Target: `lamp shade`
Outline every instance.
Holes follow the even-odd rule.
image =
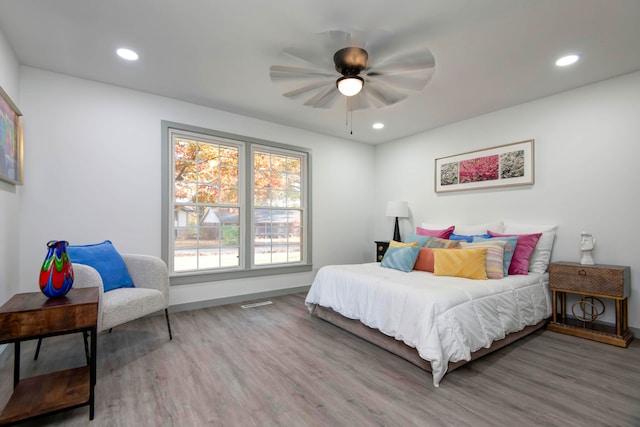
[[[386,216],[395,217],[400,217],[404,218],[408,217],[408,201],[388,201],[386,209]]]

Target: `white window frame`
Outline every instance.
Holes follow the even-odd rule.
[[[312,271],[311,248],[311,153],[309,149],[238,135],[162,120],[162,213],[161,254],[169,269],[171,285],[209,282],[249,277],[303,272]],[[180,135],[197,140],[210,141],[215,144],[239,146],[238,167],[238,203],[240,211],[240,262],[238,267],[228,267],[211,270],[194,270],[182,272],[175,272],[173,266],[174,241],[173,236],[174,228],[173,175],[174,161],[173,134]],[[256,265],[253,261],[255,224],[253,222],[253,154],[255,150],[301,157],[302,161],[301,220],[303,228],[301,254],[300,262]]]

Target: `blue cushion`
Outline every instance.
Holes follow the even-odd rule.
[[[485,238],[489,238],[493,237],[489,234],[473,235],[462,235],[454,233],[450,235],[449,240],[455,240],[460,241],[465,240],[470,243],[472,243],[475,237]]]
[[[389,247],[384,256],[381,263],[381,267],[390,268],[406,272],[412,271],[421,248],[420,246],[414,246],[412,247]]]
[[[419,247],[423,247],[430,238],[429,236],[418,235],[413,233],[412,233],[405,237],[405,243],[410,243],[417,242]]]
[[[504,257],[503,261],[504,269],[504,277],[508,276],[509,267],[511,263],[515,250],[518,240],[518,236],[512,237],[492,237],[490,238],[474,237],[473,241],[475,242],[479,241],[494,240],[506,241],[507,243],[504,248]]]
[[[84,264],[95,268],[101,276],[105,292],[119,288],[129,288],[134,287],[134,283],[127,269],[123,259],[109,240],[103,242],[98,244],[86,245],[69,245],[67,251],[72,263]]]

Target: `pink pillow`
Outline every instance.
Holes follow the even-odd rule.
[[[454,230],[455,226],[452,226],[448,228],[443,230],[433,230],[425,229],[420,227],[416,227],[416,234],[418,235],[427,236],[445,239],[448,239]]]
[[[538,241],[542,235],[542,233],[529,234],[505,234],[497,233],[487,230],[490,235],[494,237],[518,237],[518,239],[509,268],[508,273],[510,275],[527,275],[529,270],[529,260],[536,246]]]

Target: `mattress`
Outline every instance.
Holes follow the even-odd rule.
[[[446,371],[449,362],[467,361],[471,359],[471,353],[491,346],[492,342],[548,318],[551,314],[551,300],[548,285],[548,274],[530,273],[526,275],[514,275],[498,280],[475,280],[453,277],[435,276],[431,273],[420,271],[403,272],[382,267],[379,263],[325,266],[319,270],[306,297],[305,303],[311,313],[315,305],[327,307],[350,319],[355,319],[416,349],[421,358],[430,361],[434,385],[438,386]]]

